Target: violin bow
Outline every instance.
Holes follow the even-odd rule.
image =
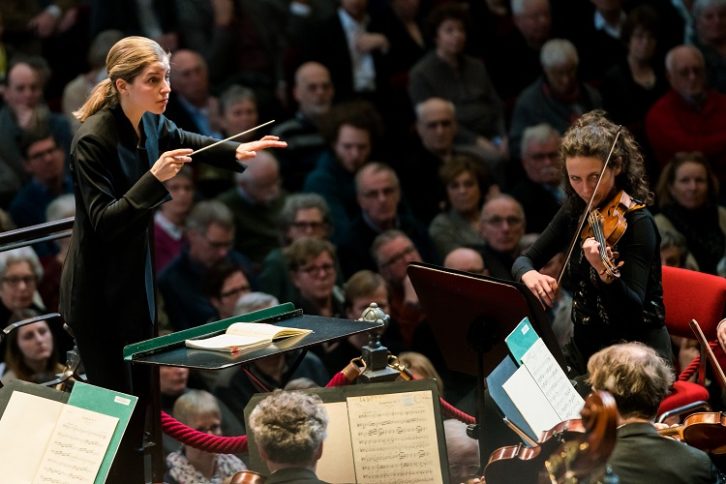
[[[230,141],[268,125],[274,122],[276,120],[271,120],[266,122],[239,133],[236,134],[222,140],[217,141],[211,144],[192,152],[187,156],[192,156],[204,151],[212,148],[225,142]]]
[[[622,131],[622,126],[618,126],[615,136],[606,159],[604,163],[594,190],[578,223],[578,227],[574,234],[568,249],[566,258],[560,271],[557,280],[558,287],[560,286],[562,278],[573,253],[574,247],[578,240],[580,234],[591,210],[595,195],[596,195],[602,180],[602,175],[607,167],[611,158]]]

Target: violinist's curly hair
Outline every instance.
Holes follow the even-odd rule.
[[[654,418],[661,402],[669,392],[674,379],[674,372],[670,366],[654,349],[639,342],[631,342],[610,346],[594,354],[588,361],[589,382],[594,390],[604,390],[612,394],[617,404],[620,415],[624,418],[634,417],[650,419]]]
[[[317,451],[325,438],[328,419],[326,411],[317,395],[293,391],[276,391],[258,403],[250,415],[249,424],[257,444],[275,463],[293,465],[310,465],[315,463]]]
[[[118,41],[111,47],[106,57],[106,70],[109,76],[104,80],[100,81],[94,88],[86,101],[73,115],[82,123],[90,116],[106,107],[113,107],[119,103],[119,95],[115,83],[119,78],[131,84],[135,78],[142,73],[145,68],[154,63],[159,62],[169,66],[169,56],[156,41],[144,37],[134,36],[129,36]]]
[[[618,129],[621,128],[621,133],[608,166],[611,170],[619,165],[623,168],[615,180],[616,187],[627,192],[630,196],[648,205],[652,204],[654,197],[647,178],[643,158],[638,145],[633,136],[626,128],[620,127],[608,119],[605,112],[601,110],[593,110],[580,117],[565,133],[562,140],[560,151],[562,161],[576,156],[597,157],[604,162],[607,158]],[[565,180],[565,190],[568,195],[569,202],[579,209],[584,208],[584,203],[576,194],[567,179],[566,163],[563,163],[563,176]]]

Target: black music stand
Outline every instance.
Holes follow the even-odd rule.
[[[407,267],[410,278],[448,368],[477,377],[477,422],[482,425],[485,410],[483,388],[486,376],[508,355],[505,339],[524,317],[528,317],[534,328],[560,365],[567,373],[564,357],[553,333],[549,322],[540,303],[523,284],[454,270],[423,263],[412,263]],[[483,455],[485,434],[482,428],[477,429],[482,470],[488,456]]]
[[[357,333],[366,332],[383,327],[383,322],[343,319],[306,315],[300,310],[295,310],[291,303],[285,303],[278,306],[202,325],[129,345],[124,348],[124,358],[130,364],[177,366],[205,370],[216,370],[238,365],[248,364],[258,359],[295,350],[302,350],[292,366],[293,370],[297,367],[310,347],[324,342],[333,341]],[[283,325],[289,327],[311,329],[312,333],[280,340],[265,347],[239,353],[230,353],[186,348],[185,339],[215,336],[224,332],[229,325],[236,322],[258,322]],[[160,480],[163,475],[163,459],[161,453],[161,446],[157,445],[152,451],[152,475]],[[158,385],[152,389],[152,407],[154,412],[160,411],[160,398]],[[156,443],[161,443],[161,428],[156,419],[152,419],[152,437]]]

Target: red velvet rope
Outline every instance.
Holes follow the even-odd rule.
[[[686,381],[690,379],[697,371],[701,361],[701,355],[697,355],[686,368],[682,370],[678,377],[678,381]],[[715,352],[718,347],[718,341],[710,341],[709,345]]]
[[[236,454],[246,452],[248,447],[247,436],[245,435],[233,437],[214,435],[191,428],[177,420],[166,412],[161,411],[161,426],[164,433],[186,445],[212,453],[221,453]],[[349,384],[350,382],[342,372],[338,372],[328,383],[325,387],[335,387]]]

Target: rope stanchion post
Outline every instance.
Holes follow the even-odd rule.
[[[365,369],[358,378],[359,382],[364,383],[393,381],[399,376],[399,372],[388,366],[389,354],[389,350],[380,341],[380,336],[388,326],[391,318],[375,303],[371,303],[362,313],[361,320],[372,322],[382,322],[384,325],[381,331],[371,331],[369,334],[370,339],[368,344],[362,347],[362,359],[365,364]]]

